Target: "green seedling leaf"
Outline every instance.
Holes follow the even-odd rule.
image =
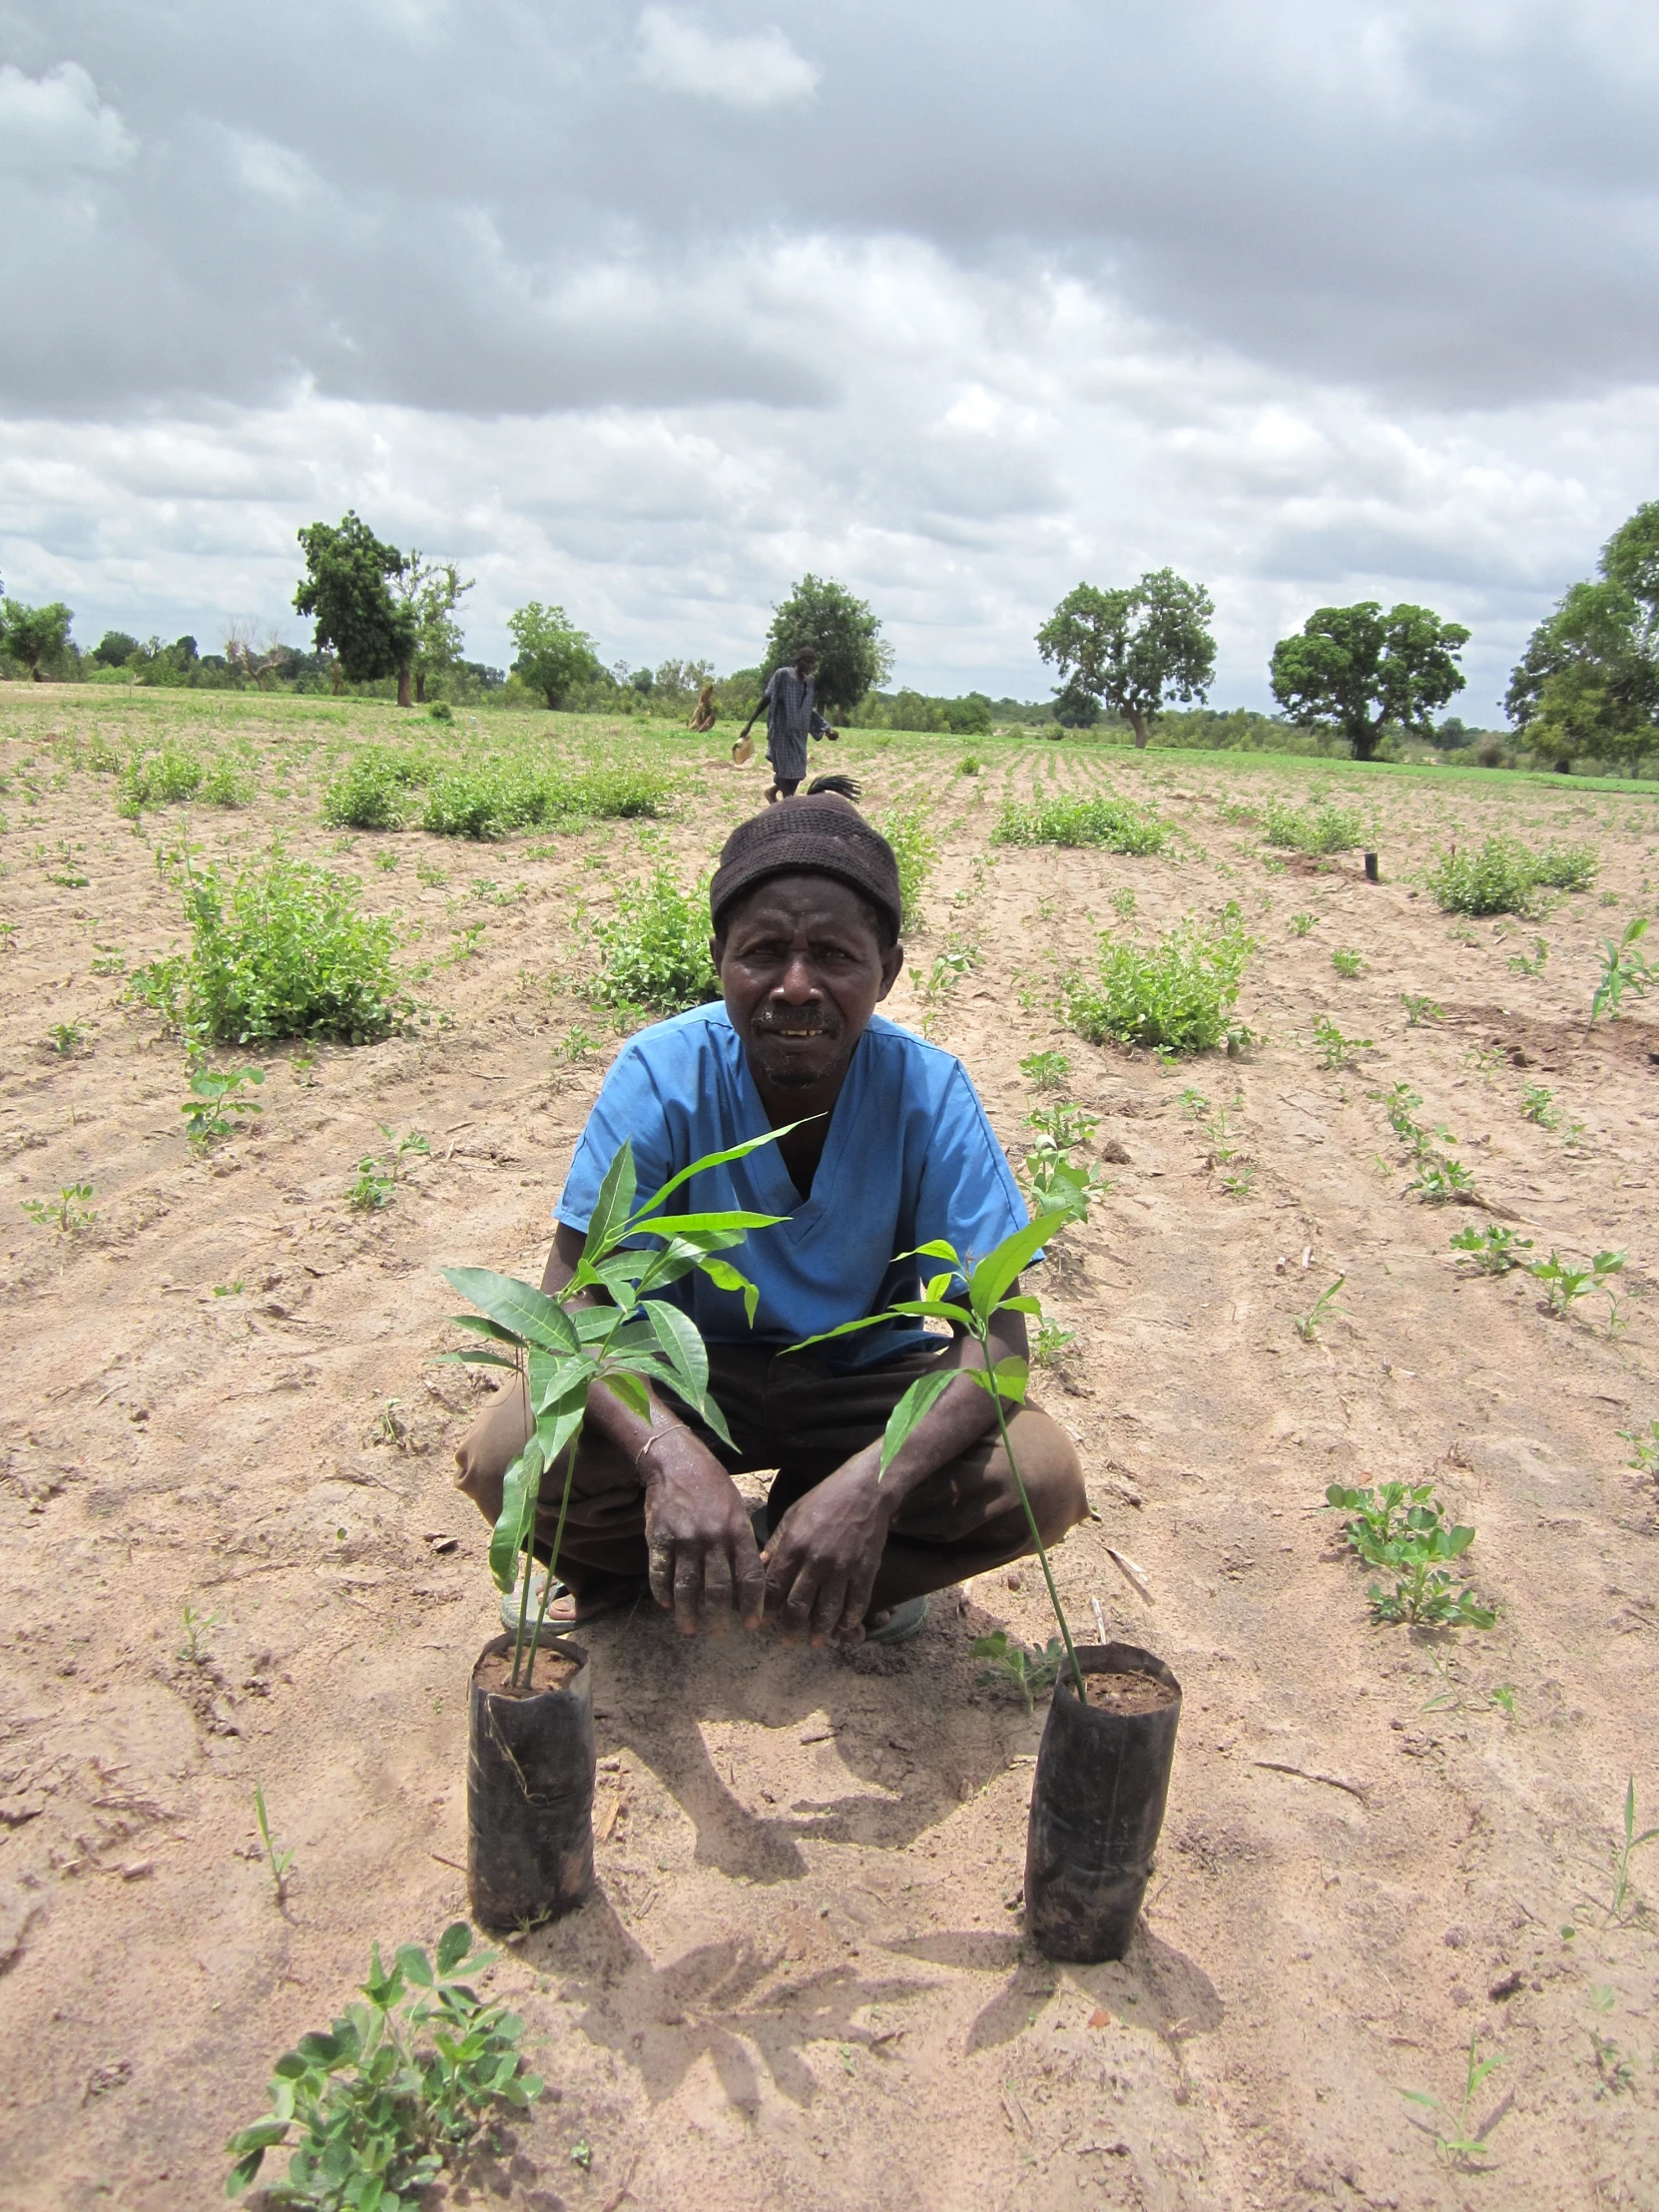
[[[878,1470],[878,1480],[884,1476],[892,1461],[912,1433],[961,1371],[953,1370],[946,1373],[934,1373],[923,1376],[909,1385],[893,1409],[885,1428]]]
[[[625,1140],[614,1158],[602,1182],[586,1233],[586,1252],[590,1259],[597,1260],[607,1255],[626,1233],[635,1197],[637,1179],[631,1142]]]
[[[509,1339],[549,1350],[576,1350],[570,1319],[556,1302],[530,1285],[490,1270],[471,1268],[442,1269],[446,1281],[507,1333]]]
[[[1005,1240],[973,1269],[969,1282],[969,1304],[980,1321],[988,1321],[1025,1266],[1038,1254],[1045,1242],[1065,1226],[1069,1216],[1063,1212],[1046,1212]]]
[[[803,1121],[771,1129],[762,1135],[745,1141],[730,1149],[705,1156],[672,1177],[632,1218],[630,1226],[643,1226],[647,1217],[656,1211],[676,1190],[705,1170],[743,1158],[769,1144],[775,1143],[807,1123]]]

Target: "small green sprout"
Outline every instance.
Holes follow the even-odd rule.
[[[1511,955],[1508,962],[1509,969],[1513,972],[1529,976],[1539,976],[1545,971],[1551,946],[1542,935],[1535,935],[1532,941],[1533,948],[1530,955],[1522,954]]]
[[[1457,2119],[1444,2132],[1431,2128],[1437,2154],[1444,2164],[1462,2172],[1478,2172],[1490,2169],[1474,2163],[1487,2155],[1489,2136],[1504,2115],[1506,2102],[1478,2128],[1471,2128],[1470,2107],[1489,2075],[1505,2061],[1501,2052],[1483,2060],[1477,2057],[1478,2029],[1470,2037],[1465,2082]],[[1445,2109],[1437,2099],[1423,2092],[1402,2091],[1407,2099],[1441,2115]]]
[[[1548,1259],[1531,1263],[1529,1273],[1545,1286],[1548,1313],[1557,1317],[1565,1315],[1577,1300],[1593,1293],[1605,1294],[1609,1302],[1609,1330],[1616,1325],[1617,1303],[1610,1281],[1624,1270],[1626,1255],[1621,1251],[1602,1251],[1593,1255],[1585,1267],[1575,1267],[1552,1249]]]
[[[1033,1348],[1033,1357],[1038,1365],[1047,1368],[1057,1367],[1064,1357],[1066,1349],[1075,1341],[1076,1332],[1064,1330],[1057,1324],[1045,1318],[1039,1326]]]
[[[1041,1652],[1033,1651],[1000,1628],[975,1639],[970,1646],[970,1656],[986,1661],[978,1680],[1011,1690],[1021,1699],[1027,1716],[1034,1712],[1034,1698],[1052,1689],[1065,1664],[1065,1648],[1058,1637],[1051,1638]]]
[[[1367,1592],[1375,1621],[1415,1625],[1492,1627],[1496,1615],[1476,1602],[1470,1584],[1455,1588],[1448,1564],[1468,1550],[1477,1532],[1470,1526],[1444,1524],[1431,1482],[1412,1486],[1390,1482],[1376,1490],[1332,1484],[1326,1494],[1328,1508],[1352,1514],[1341,1534],[1366,1564],[1387,1570],[1394,1576],[1392,1591],[1373,1582]]]
[[[1416,1193],[1423,1204],[1441,1204],[1453,1201],[1473,1191],[1473,1180],[1467,1169],[1455,1159],[1430,1155],[1419,1158],[1417,1174],[1406,1187],[1406,1195]]]
[[[262,1784],[257,1781],[254,1792],[254,1801],[259,1831],[271,1870],[276,1901],[279,1909],[285,1904],[287,1874],[295,1856],[293,1847],[282,1853],[276,1849],[269,1820]]]
[[[393,1202],[394,1179],[382,1172],[380,1161],[373,1155],[359,1160],[357,1175],[347,1195],[347,1202],[352,1209],[359,1212],[371,1212],[384,1209]]]
[[[1071,1072],[1071,1063],[1067,1055],[1055,1049],[1032,1054],[1019,1061],[1020,1071],[1038,1091],[1060,1088]]]
[[[1552,1105],[1552,1092],[1542,1084],[1528,1083],[1523,1090],[1520,1110],[1523,1118],[1535,1125],[1553,1130],[1562,1120],[1561,1111]]]
[[[1321,1324],[1336,1314],[1347,1311],[1333,1303],[1346,1280],[1346,1274],[1338,1277],[1316,1301],[1309,1313],[1294,1320],[1293,1327],[1304,1342],[1316,1342]]]
[[[1372,1040],[1346,1037],[1330,1017],[1322,1014],[1315,1020],[1313,1032],[1315,1042],[1327,1070],[1338,1071],[1353,1065],[1355,1053],[1372,1048]]]
[[[1647,916],[1640,916],[1629,921],[1616,945],[1610,938],[1603,943],[1601,975],[1592,998],[1589,1020],[1592,1024],[1605,1012],[1613,1019],[1618,1019],[1621,1001],[1626,989],[1643,996],[1659,979],[1659,970],[1635,949],[1649,927]]]
[[[203,1614],[188,1599],[181,1607],[181,1621],[185,1641],[178,1649],[176,1656],[181,1660],[198,1667],[205,1663],[207,1655],[203,1647],[203,1639],[217,1626],[221,1624],[223,1616],[219,1613]]]
[[[1337,973],[1347,979],[1357,978],[1364,970],[1365,964],[1359,952],[1349,948],[1338,948],[1332,952],[1332,964]]]
[[[1640,1472],[1659,1475],[1659,1419],[1653,1419],[1646,1430],[1634,1429],[1619,1430],[1620,1435],[1634,1447],[1634,1455],[1626,1464]]]
[[[236,1070],[216,1071],[201,1063],[193,1070],[190,1079],[191,1098],[179,1109],[186,1118],[186,1136],[193,1147],[203,1148],[232,1134],[238,1123],[230,1117],[262,1113],[260,1103],[240,1095],[247,1085],[264,1085],[265,1069],[251,1066]]]
[[[1444,1009],[1430,997],[1422,994],[1401,993],[1401,1001],[1406,1013],[1407,1027],[1441,1023],[1444,1019]]]
[[[1292,934],[1299,939],[1307,937],[1316,925],[1319,917],[1311,913],[1301,912],[1290,917],[1290,925]]]
[[[69,1235],[91,1224],[96,1217],[89,1203],[95,1193],[92,1182],[78,1182],[62,1188],[55,1199],[30,1199],[21,1202],[22,1209],[31,1221],[42,1227],[54,1227],[61,1235]]]
[[[1532,1240],[1518,1238],[1515,1232],[1503,1224],[1489,1222],[1478,1228],[1471,1225],[1451,1235],[1450,1244],[1454,1250],[1467,1257],[1478,1272],[1491,1275],[1502,1275],[1523,1265],[1519,1255],[1532,1250]]]
[[[88,1032],[82,1024],[61,1022],[52,1025],[48,1031],[48,1041],[53,1051],[61,1057],[72,1057],[87,1039]]]

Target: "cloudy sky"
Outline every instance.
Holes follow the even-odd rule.
[[[1465,717],[1490,721],[1524,635],[1624,516],[1659,490],[1659,14],[1639,0],[944,0],[596,5],[590,0],[151,0],[0,4],[0,575],[14,597],[67,599],[84,645],[109,625],[221,643],[228,618],[263,618],[296,640],[294,527],[354,505],[383,537],[463,564],[469,652],[504,663],[506,613],[529,597],[561,601],[611,658],[755,661],[771,605],[806,567],[846,581],[886,620],[901,678],[930,690],[1047,693],[1031,631],[1079,577],[1107,585],[1167,563],[1209,585],[1218,606],[1218,704],[1264,705],[1271,644],[1324,602],[1416,599],[1471,627]]]

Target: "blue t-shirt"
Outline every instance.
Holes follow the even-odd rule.
[[[809,1198],[803,1201],[774,1146],[701,1174],[671,1197],[669,1212],[740,1209],[791,1216],[725,1255],[760,1291],[754,1332],[749,1331],[742,1297],[694,1273],[668,1289],[710,1342],[788,1345],[916,1295],[921,1271],[939,1273],[938,1263],[893,1258],[940,1237],[976,1260],[1028,1221],[1028,1211],[966,1071],[956,1058],[876,1014],[855,1047]],[[651,1027],[629,1040],[613,1064],[589,1117],[556,1212],[561,1223],[585,1231],[605,1172],[625,1138],[632,1140],[642,1201],[694,1160],[766,1132],[769,1122],[726,1008],[715,1002]],[[920,1323],[905,1318],[821,1348],[842,1372],[890,1360],[929,1341]]]

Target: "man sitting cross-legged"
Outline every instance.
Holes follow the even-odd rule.
[[[793,1123],[782,1140],[699,1176],[682,1194],[689,1211],[747,1209],[791,1218],[752,1235],[737,1259],[760,1293],[753,1331],[740,1297],[693,1273],[671,1287],[708,1343],[711,1388],[735,1439],[730,1449],[672,1397],[654,1396],[649,1422],[604,1388],[591,1396],[557,1567],[567,1589],[549,1616],[565,1626],[651,1592],[685,1632],[766,1621],[815,1640],[899,1640],[919,1628],[927,1595],[1033,1549],[988,1394],[964,1380],[942,1393],[878,1480],[880,1440],[891,1408],[918,1375],[979,1361],[971,1339],[939,1340],[904,1319],[795,1354],[789,1346],[917,1294],[919,1263],[892,1257],[941,1237],[963,1254],[982,1255],[1026,1222],[1026,1208],[961,1062],[875,1013],[901,968],[899,879],[890,846],[843,798],[818,793],[783,802],[732,831],[711,886],[714,958],[725,1000],[652,1026],[628,1041],[608,1074],[574,1157],[543,1286],[553,1293],[573,1276],[604,1170],[625,1138],[633,1142],[640,1192],[650,1194],[691,1161]],[[1088,1511],[1077,1456],[1063,1429],[1028,1404],[1009,1413],[1018,1462],[1045,1544],[1057,1540]],[[528,1434],[522,1393],[508,1391],[477,1420],[458,1452],[461,1486],[493,1521],[505,1472]],[[775,1467],[762,1551],[733,1474]],[[1003,1313],[993,1327],[992,1360],[1026,1353],[1024,1318]],[[537,1550],[548,1556],[563,1468],[543,1478]]]

